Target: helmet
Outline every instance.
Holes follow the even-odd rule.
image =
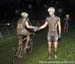
[[[55,8],[53,7],[49,7],[48,10],[48,12],[55,12]]]
[[[28,17],[28,13],[24,12],[22,12],[21,15],[23,17]]]

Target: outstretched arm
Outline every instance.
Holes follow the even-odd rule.
[[[38,30],[44,29],[48,24],[47,20],[43,25],[38,28]]]
[[[27,28],[33,29],[38,28],[30,25],[29,25],[28,21],[25,22],[27,23],[25,23]]]

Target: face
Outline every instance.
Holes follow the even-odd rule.
[[[54,12],[50,11],[49,14],[51,16],[55,15],[54,14]]]
[[[69,15],[66,15],[67,18],[69,18]]]
[[[28,18],[25,16],[23,16],[23,18]]]
[[[24,17],[22,18],[27,19],[29,17]]]

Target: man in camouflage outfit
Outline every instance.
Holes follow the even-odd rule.
[[[48,39],[48,56],[49,54],[48,59],[52,58],[51,57],[51,51],[52,41],[54,45],[54,49],[55,55],[54,56],[56,60],[57,58],[57,52],[58,44],[58,40],[61,36],[61,26],[60,17],[56,16],[55,16],[54,12],[55,14],[55,8],[54,7],[50,7],[48,10],[50,16],[46,18],[46,22],[35,31],[40,30],[44,28],[48,25],[49,29],[48,30],[47,41]],[[57,30],[58,28],[58,32]]]

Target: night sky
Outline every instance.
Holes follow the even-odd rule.
[[[64,15],[68,13],[69,15],[70,13],[70,17],[74,20],[75,14],[75,0],[0,0],[0,23],[4,21],[2,20],[10,20],[8,19],[12,20],[10,19],[15,19],[19,17],[21,12],[24,11],[28,12],[31,19],[34,19],[39,20],[45,18],[47,15],[48,17],[48,12],[47,11],[48,7],[53,6],[57,9],[56,10],[62,9],[62,13],[61,11],[60,14],[58,12],[57,10],[57,16],[59,14],[60,16],[66,16]]]

